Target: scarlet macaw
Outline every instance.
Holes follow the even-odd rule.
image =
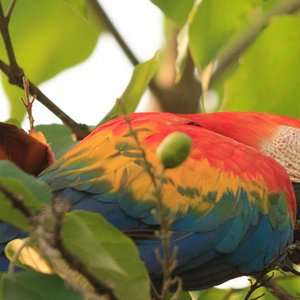
[[[156,169],[160,166],[155,152],[157,147],[166,136],[175,131],[181,131],[192,138],[192,149],[187,159],[179,167],[165,170],[163,190],[163,205],[176,216],[172,225],[171,248],[178,247],[177,265],[173,275],[181,276],[186,290],[207,288],[238,276],[256,273],[269,265],[293,240],[293,231],[296,218],[296,201],[291,180],[296,184],[300,179],[299,171],[300,145],[300,120],[284,117],[254,113],[225,113],[186,115],[176,115],[168,113],[142,113],[129,115],[131,127],[135,131],[149,161]],[[162,274],[160,264],[153,250],[161,247],[161,241],[153,234],[159,227],[158,221],[151,212],[156,206],[151,181],[144,169],[141,155],[124,117],[119,117],[99,127],[78,145],[41,174],[40,179],[48,182],[55,196],[63,201],[70,201],[73,209],[82,209],[100,213],[110,222],[134,240],[153,281],[160,281]],[[287,256],[283,256],[280,261],[284,262]]]

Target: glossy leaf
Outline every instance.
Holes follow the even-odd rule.
[[[203,0],[194,13],[190,26],[189,33],[190,50],[194,61],[200,70],[203,70],[211,61],[216,59],[219,49],[239,30],[249,21],[249,13],[257,3],[257,0],[246,1],[242,0],[237,0],[233,3],[229,1],[217,0],[212,1],[208,0]]]
[[[127,113],[130,113],[135,111],[138,105],[140,100],[157,70],[159,62],[159,52],[157,52],[152,59],[140,64],[135,67],[130,81],[127,87],[120,98],[125,108]],[[99,125],[104,123],[118,116],[123,114],[119,103],[116,103],[110,111],[104,118]]]
[[[40,125],[36,126],[36,130],[43,132],[55,155],[56,159],[57,159],[72,148],[77,144],[72,138],[71,132],[70,131],[66,126],[57,124],[52,124],[50,125]]]
[[[81,295],[74,291],[65,284],[64,281],[57,276],[51,275],[47,275],[30,271],[25,271],[23,272],[15,273],[11,275],[1,273],[0,295],[0,299],[11,299],[34,300],[51,300],[55,299],[72,300],[80,300],[84,298]]]
[[[225,98],[223,107],[227,110],[248,111],[261,111],[271,113],[278,113],[296,117],[300,117],[300,107],[298,103],[300,96],[299,74],[300,64],[299,58],[300,37],[300,33],[298,29],[300,25],[300,16],[281,16],[274,18],[268,27],[264,30],[253,44],[245,51],[240,60],[240,66],[229,79],[225,87]]]
[[[82,16],[87,17],[87,1],[85,0],[64,0],[70,3],[81,15],[82,13]]]
[[[25,73],[30,80],[36,84],[38,84],[52,77],[61,71],[78,63],[84,60],[90,55],[96,44],[99,33],[98,27],[90,21],[82,17],[67,1],[57,0],[44,0],[42,1],[30,0],[24,1],[17,1],[10,22],[10,33],[17,60],[20,66],[24,69]],[[23,91],[16,87],[9,85],[5,76],[3,80],[6,91],[10,98],[12,111],[11,116],[20,120],[24,115],[24,109],[20,102],[20,96],[23,96]],[[6,60],[6,55],[3,44],[1,41],[0,48],[0,58]],[[6,7],[12,0],[5,0],[2,5]]]
[[[146,270],[139,257],[138,251],[132,241],[106,221],[103,217],[98,214],[81,211],[69,212],[65,217],[65,221],[62,227],[62,236],[64,246],[74,255],[98,278],[103,281],[112,282],[115,288],[114,291],[120,300],[125,299],[137,300],[150,298],[149,282]]]
[[[165,15],[174,21],[179,25],[181,26],[185,23],[192,8],[194,3],[194,0],[190,0],[178,1],[174,2],[174,0],[150,0],[161,9]]]
[[[26,206],[30,208],[34,211],[40,210],[43,206],[43,204],[49,203],[51,198],[51,194],[50,190],[46,184],[42,182],[40,182],[34,177],[24,172],[12,163],[8,161],[0,161],[0,183],[10,191],[14,193],[14,195],[22,197],[22,200]],[[11,203],[5,196],[1,191],[0,193],[0,219],[16,226],[24,230],[26,230],[28,226],[27,218],[21,213],[11,205]]]

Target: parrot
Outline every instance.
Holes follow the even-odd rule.
[[[282,254],[294,240],[294,231],[297,218],[297,200],[299,196],[300,170],[300,120],[266,113],[230,112],[191,114],[184,115],[168,113],[145,112],[147,113],[134,113],[118,117],[100,126],[72,149],[44,170],[39,176],[39,180],[46,182],[50,187],[55,198],[70,204],[72,210],[84,210],[98,213],[105,217],[108,221],[134,241],[154,285],[159,285],[163,276],[161,266],[156,254],[157,250],[162,252],[162,244],[156,233],[160,226],[159,221],[153,212],[157,207],[157,202],[153,196],[154,188],[150,177],[145,170],[145,156],[154,173],[162,167],[157,155],[157,149],[164,139],[172,133],[181,132],[190,137],[192,145],[187,158],[177,167],[164,169],[161,193],[162,204],[168,214],[172,216],[170,247],[172,251],[176,249],[176,266],[171,275],[181,277],[184,290],[197,290],[209,288],[239,276],[257,274],[266,268],[276,259],[283,264],[287,261],[287,256]]]

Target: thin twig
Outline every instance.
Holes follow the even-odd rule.
[[[171,239],[171,225],[174,219],[174,214],[167,214],[167,210],[164,205],[162,199],[163,199],[162,194],[164,178],[164,170],[163,167],[157,179],[153,170],[153,165],[150,163],[138,137],[137,132],[133,129],[130,118],[128,116],[124,104],[121,100],[117,100],[121,110],[124,115],[124,119],[128,126],[130,134],[133,138],[137,147],[141,154],[144,165],[144,169],[150,179],[153,186],[153,194],[157,203],[156,217],[160,223],[160,229],[157,233],[157,237],[161,239],[163,252],[161,256],[159,249],[155,249],[155,253],[161,265],[163,276],[160,299],[164,300],[168,299],[168,294],[171,286],[177,285],[176,291],[172,298],[174,300],[178,298],[182,291],[182,282],[180,278],[176,277],[172,279],[171,276],[176,266],[176,262],[177,248],[171,251],[170,247]]]
[[[34,120],[32,110],[33,105],[35,98],[36,100],[36,95],[33,95],[31,99],[30,95],[30,91],[29,93],[30,85],[29,80],[24,76],[23,80],[23,84],[25,93],[25,98],[24,100],[21,96],[21,101],[23,104],[25,108],[29,122],[30,127],[30,131],[33,130],[34,130]]]
[[[17,63],[16,60],[12,45],[11,39],[9,34],[8,27],[9,19],[11,15],[11,11],[8,15],[9,18],[7,18],[4,13],[1,1],[0,2],[0,29],[4,43],[6,50],[10,66],[13,72],[17,73],[22,72]],[[11,5],[12,9],[15,5]]]
[[[23,90],[23,77],[25,76],[24,72],[17,62],[13,48],[8,28],[9,22],[16,0],[13,0],[10,5],[6,14],[4,14],[3,7],[0,0],[0,29],[3,40],[8,58],[9,64],[6,63],[2,60],[0,60],[0,68],[7,77],[10,83],[17,86]],[[66,126],[70,128],[75,135],[78,140],[82,139],[88,135],[89,131],[88,126],[83,124],[79,124],[70,117],[57,106],[44,94],[41,91],[38,87],[31,82],[29,90],[32,95],[36,95],[37,100],[43,104],[46,107],[62,121]]]
[[[264,285],[271,294],[281,300],[296,300],[296,298],[289,294],[289,292],[276,283],[276,282],[274,279],[264,280]]]
[[[13,11],[15,5],[17,1],[18,0],[12,0],[12,1],[7,10],[5,14],[5,17],[8,23],[9,23],[11,15]]]
[[[110,286],[93,275],[82,262],[65,248],[62,242],[61,233],[64,215],[69,207],[55,200],[51,205],[47,206],[34,220],[35,234],[37,236],[41,251],[46,255],[57,273],[64,275],[65,279],[74,289],[79,291],[84,295],[94,299],[98,299],[103,296],[107,296],[108,299],[113,300],[117,300],[111,287]],[[78,281],[76,276],[79,272],[90,284],[92,286],[96,293],[83,287]],[[61,260],[62,259],[67,263],[66,267]],[[52,223],[52,227],[48,225]]]
[[[33,229],[33,236],[37,237],[42,253],[46,256],[59,272],[58,273],[65,275],[65,280],[74,288],[84,294],[91,292],[78,285],[77,282],[69,268],[64,267],[62,263],[61,258],[65,261],[70,268],[75,270],[87,280],[95,290],[97,294],[92,298],[96,299],[103,295],[108,295],[110,300],[117,300],[111,287],[107,284],[97,279],[78,258],[74,256],[63,246],[61,238],[61,227],[63,222],[63,218],[66,211],[66,205],[60,203],[54,202],[44,208],[38,215],[30,210],[24,203],[22,196],[16,195],[7,188],[0,182],[0,190],[15,208],[25,216],[30,219],[29,221]],[[50,224],[54,224],[51,228]]]

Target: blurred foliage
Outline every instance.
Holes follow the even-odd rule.
[[[174,1],[172,0],[151,0],[154,4],[158,6],[165,14],[168,17],[174,21],[179,25],[183,25],[185,23],[192,8],[194,3],[194,0],[177,1],[177,2],[174,6]]]
[[[35,300],[51,300],[55,299],[70,300],[79,300],[83,299],[81,295],[65,285],[65,283],[62,279],[57,276],[51,275],[47,275],[31,271],[24,271],[26,272],[15,273],[10,275],[3,273],[0,276],[0,283],[1,287],[0,292],[0,299],[12,299]]]
[[[16,57],[19,64],[33,83],[38,84],[54,76],[60,72],[86,59],[91,53],[95,47],[100,32],[99,27],[94,24],[75,10],[68,1],[62,0],[45,0],[41,1],[31,0],[20,0],[15,6],[9,28]],[[20,97],[24,94],[20,89],[9,84],[5,76],[2,81],[10,100],[11,110],[11,117],[21,120],[24,115],[24,110],[19,101]],[[0,46],[0,57],[6,61],[6,55],[2,40]],[[7,7],[10,0],[2,1],[4,7]]]
[[[300,117],[299,51],[300,47],[300,0],[236,0],[232,1],[212,0],[193,1],[150,0],[159,7],[167,18],[173,20],[180,35],[178,41],[180,60],[179,77],[184,83],[184,66],[190,52],[192,59],[192,76],[196,69],[204,91],[212,89],[217,95],[216,109],[239,111],[262,111]],[[102,30],[89,19],[87,0],[18,0],[11,19],[10,30],[13,45],[19,65],[23,68],[31,81],[38,84],[54,76],[60,72],[88,58],[95,47],[98,37]],[[83,212],[72,212],[65,215],[62,230],[62,243],[68,251],[77,256],[97,279],[112,283],[113,288],[120,299],[149,299],[150,295],[148,275],[138,256],[138,252],[133,243],[99,216],[91,213]],[[28,270],[20,273],[1,274],[0,282],[0,299],[82,299],[82,296],[70,289],[61,278],[55,275],[47,275]],[[24,204],[35,213],[40,212],[51,200],[50,189],[35,178],[24,173],[11,163],[0,161],[0,182],[10,191],[22,197]],[[135,110],[143,94],[159,68],[158,53],[152,59],[136,66],[131,79],[121,98],[125,104],[128,113]],[[37,129],[44,133],[57,158],[72,148],[76,144],[72,139],[70,132],[64,125],[39,125]],[[248,288],[238,290],[213,288],[204,291],[186,292],[180,296],[179,300],[218,299],[243,299],[248,292]],[[0,192],[0,219],[26,231],[30,231],[29,219],[10,203],[4,194]],[[23,92],[7,83],[7,79],[3,77],[4,86],[10,98],[11,117],[21,121],[24,115],[23,107],[19,103],[19,99]],[[278,273],[275,280],[295,297],[299,297],[300,278],[293,276],[286,277]],[[253,298],[265,294],[261,299],[276,299],[267,290],[261,288],[253,293]],[[117,103],[103,121],[107,121],[121,112]],[[157,79],[158,87],[172,99],[174,90],[161,88]],[[0,43],[0,58],[7,62],[4,46]],[[186,98],[190,87],[186,82],[181,97]],[[2,0],[3,5],[7,7],[10,1]],[[169,60],[174,70],[174,60]],[[177,47],[173,39],[171,47]]]
[[[62,229],[62,236],[65,247],[72,253],[78,257],[93,274],[105,282],[113,282],[114,286],[114,290],[119,299],[145,300],[150,299],[150,286],[147,272],[143,264],[140,260],[138,252],[132,240],[127,237],[114,227],[107,222],[103,217],[98,214],[81,211],[67,213]]]
[[[35,127],[37,131],[41,131],[45,135],[46,139],[49,144],[55,155],[56,160],[57,159],[77,144],[72,137],[71,134],[70,130],[63,125],[56,124],[52,124],[50,125],[39,125]]]
[[[122,95],[118,98],[123,102],[121,104],[117,101],[108,114],[103,118],[99,124],[100,125],[124,113],[121,106],[129,113],[135,111],[138,105],[140,100],[148,86],[150,82],[153,78],[158,68],[159,64],[159,56],[160,52],[157,52],[152,59],[136,66],[133,71],[131,79]]]
[[[228,79],[225,86],[225,97],[223,105],[224,109],[229,110],[262,111],[268,112],[270,110],[275,113],[299,117],[300,109],[296,103],[300,96],[299,82],[296,75],[299,71],[300,67],[299,55],[300,43],[300,33],[299,29],[300,21],[300,15],[296,16],[286,16],[274,17],[267,28],[263,31],[257,39],[243,54],[240,59],[239,67]]]

